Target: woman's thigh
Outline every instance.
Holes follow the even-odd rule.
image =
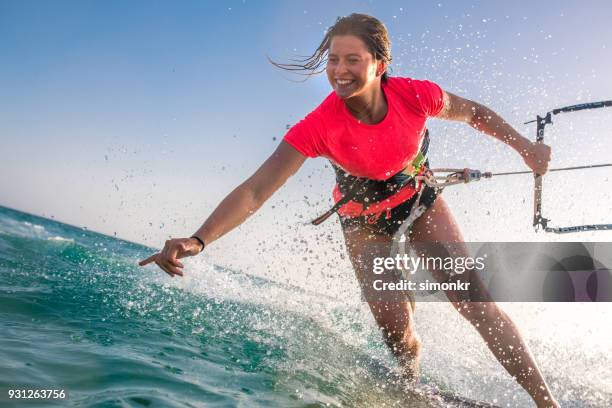
[[[415,220],[410,229],[410,240],[413,242],[425,242],[429,243],[446,242],[463,243],[464,241],[459,227],[448,205],[442,196],[438,196],[434,202],[425,212],[422,216]]]
[[[469,258],[470,254],[459,227],[450,209],[443,197],[438,197],[432,206],[419,218],[412,224],[410,235],[410,242],[414,250],[420,255],[427,257],[455,258],[460,257]],[[461,274],[451,276],[447,270],[441,269],[428,270],[438,282],[456,281],[469,283],[469,291],[446,291],[447,296],[452,303],[459,302],[468,300],[473,301],[489,301],[490,297],[482,281],[474,269],[468,270]]]
[[[401,291],[397,296],[383,295],[377,299],[367,287],[372,284],[372,271],[373,261],[375,257],[389,258],[392,247],[392,237],[387,235],[374,234],[366,228],[361,227],[343,228],[347,250],[357,278],[362,289],[362,293],[369,306],[378,325],[385,330],[387,335],[403,338],[409,331],[413,331],[413,322],[414,304],[411,298]],[[397,280],[401,279],[397,275]]]

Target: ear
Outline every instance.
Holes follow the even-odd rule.
[[[376,76],[380,76],[385,72],[387,68],[387,64],[382,60],[381,60],[379,61],[378,62],[376,72]]]

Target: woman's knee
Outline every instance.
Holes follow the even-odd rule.
[[[372,302],[370,306],[376,321],[382,332],[386,344],[393,349],[398,347],[414,349],[420,349],[421,341],[415,330],[412,319],[413,315],[412,307],[409,302],[393,303],[395,302]]]

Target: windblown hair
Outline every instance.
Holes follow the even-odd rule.
[[[309,77],[324,72],[328,54],[332,38],[337,35],[354,35],[362,40],[376,60],[382,60],[389,65],[392,59],[391,52],[391,44],[388,36],[388,32],[384,24],[374,17],[364,14],[353,13],[348,16],[342,17],[338,17],[334,25],[329,28],[319,46],[312,55],[292,60],[292,63],[278,63],[268,59],[272,64],[278,68],[298,73]],[[386,70],[381,79],[385,82],[388,76]]]

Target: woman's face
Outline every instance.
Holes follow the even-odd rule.
[[[384,66],[382,61],[376,61],[361,39],[352,35],[338,35],[332,37],[330,45],[326,70],[329,82],[336,93],[340,98],[345,99],[360,95],[375,87],[380,86],[380,75],[376,75]]]

